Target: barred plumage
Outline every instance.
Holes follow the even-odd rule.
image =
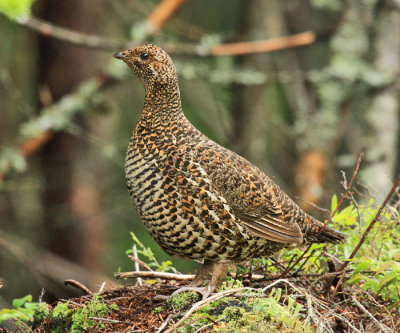
[[[305,213],[267,176],[244,158],[210,140],[189,123],[182,111],[177,75],[172,61],[165,51],[152,44],[115,54],[115,57],[124,60],[139,78],[144,86],[146,95],[143,110],[130,141],[126,157],[126,180],[128,189],[141,218],[152,236],[168,254],[189,259],[205,259],[204,268],[197,275],[195,285],[201,284],[215,263],[221,268],[228,262],[246,260],[250,258],[269,256],[283,248],[306,241],[335,243],[343,240],[343,234],[329,227],[321,232],[324,224]],[[217,269],[209,285],[208,292],[213,290],[226,269]]]

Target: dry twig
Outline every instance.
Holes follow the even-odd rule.
[[[113,40],[102,37],[95,35],[91,35],[83,33],[70,29],[61,27],[46,21],[36,18],[32,16],[27,16],[18,18],[17,21],[20,25],[25,26],[45,36],[53,37],[62,41],[69,42],[73,44],[82,46],[90,48],[113,50],[121,48],[126,44],[125,42]]]
[[[64,283],[67,287],[68,285],[76,288],[80,290],[84,293],[88,295],[92,295],[93,294],[91,290],[82,283],[78,281],[71,279],[67,279],[69,280],[65,280]]]
[[[140,270],[138,260],[139,260],[137,250],[136,244],[134,244],[132,249],[133,251],[133,257],[135,261],[135,271],[138,273],[140,273]],[[140,286],[144,285],[141,277],[138,277],[137,280],[137,284]]]
[[[358,301],[356,297],[355,298],[353,295],[352,300],[367,316],[375,322],[381,331],[382,332],[392,332],[392,330],[388,327],[380,323],[365,307]]]
[[[194,275],[177,274],[173,273],[164,272],[150,271],[142,271],[138,272],[135,271],[131,272],[127,272],[117,273],[115,276],[120,279],[127,278],[136,278],[140,277],[145,278],[157,278],[171,280],[184,280],[182,281],[192,280],[194,277]]]

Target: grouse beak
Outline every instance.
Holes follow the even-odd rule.
[[[114,58],[122,60],[126,60],[129,58],[123,54],[125,53],[123,52],[117,52],[119,53],[115,53],[113,56]]]

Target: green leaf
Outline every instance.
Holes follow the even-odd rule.
[[[395,280],[399,280],[400,278],[400,272],[395,272],[397,271],[393,272],[386,273],[382,279],[380,279],[379,284],[379,288],[387,284],[395,282],[393,281]]]
[[[338,199],[336,194],[334,194],[331,201],[331,212],[335,212],[334,211],[336,208],[338,204]]]
[[[372,261],[370,260],[365,260],[357,264],[355,269],[354,274],[366,270],[368,268],[374,267],[372,265]]]
[[[27,313],[27,311],[23,311],[16,309],[4,309],[0,310],[0,324],[3,320],[4,321],[9,319],[18,318],[22,320],[27,321],[31,319],[33,314],[33,311]]]
[[[359,281],[368,279],[368,277],[364,275],[358,274],[353,275],[348,281],[347,279],[347,283],[352,284],[358,283]]]
[[[364,290],[371,289],[372,291],[372,292],[376,293],[378,292],[380,288],[378,280],[374,279],[370,278],[372,279],[370,279],[362,285],[362,289]]]
[[[1,0],[0,3],[0,12],[4,14],[11,19],[15,19],[19,17],[25,16],[30,14],[30,8],[34,0]]]
[[[12,302],[12,304],[14,308],[18,308],[22,307],[25,302],[32,302],[32,295],[27,295],[21,298],[14,299]]]

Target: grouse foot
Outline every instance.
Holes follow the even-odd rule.
[[[178,289],[168,296],[164,295],[158,295],[154,297],[155,300],[168,299],[173,297],[182,292],[196,292],[201,295],[203,300],[210,296],[213,291],[219,286],[223,277],[227,274],[228,268],[228,263],[215,263],[209,260],[205,260],[199,271],[197,273],[193,281],[187,286],[182,287]],[[207,280],[208,282],[206,286],[202,286]]]

